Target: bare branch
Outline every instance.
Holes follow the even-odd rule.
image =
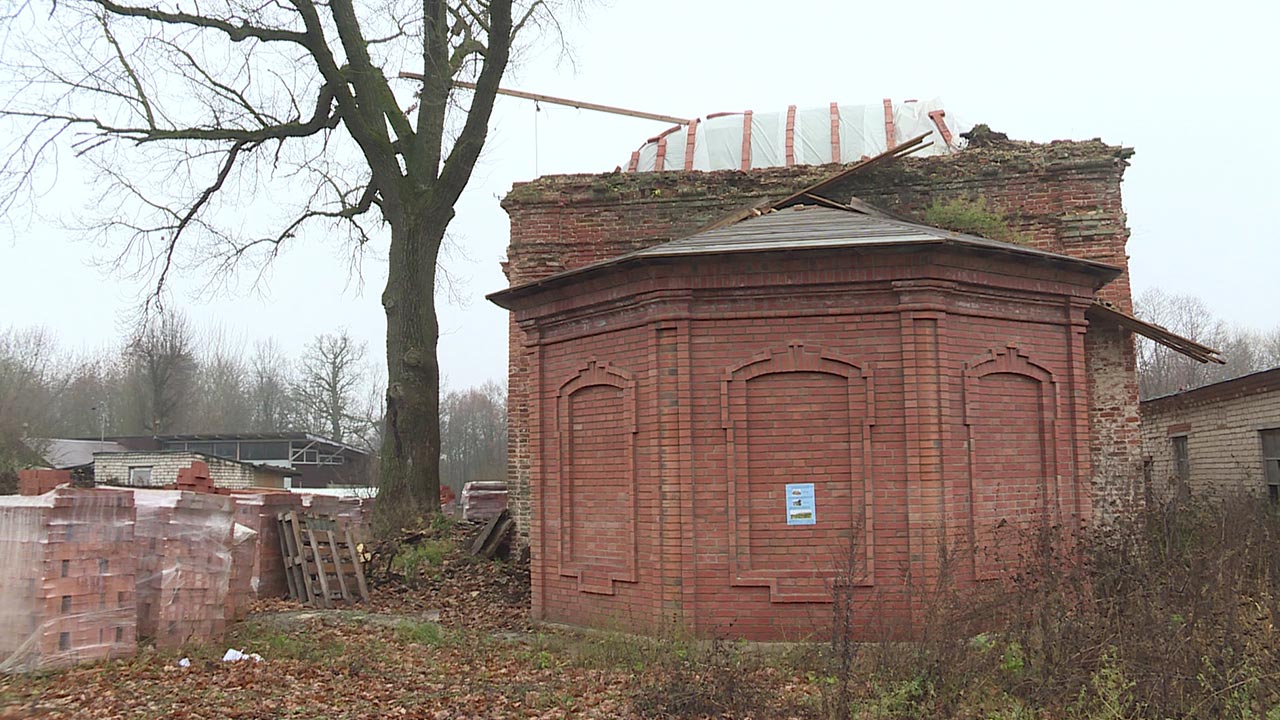
[[[293,31],[253,26],[246,22],[236,25],[228,21],[216,18],[180,12],[166,12],[156,9],[124,5],[116,3],[111,0],[93,0],[107,11],[118,16],[143,18],[161,23],[213,29],[223,32],[233,41],[240,42],[251,39],[256,39],[269,42],[287,42],[303,45],[307,44],[306,34]]]

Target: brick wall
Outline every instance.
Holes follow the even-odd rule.
[[[94,455],[94,475],[96,483],[105,485],[163,487],[174,485],[177,481],[179,472],[197,462],[207,463],[210,477],[216,487],[235,489],[264,486],[279,487],[281,483],[279,476],[256,469],[250,465],[193,452],[181,451],[156,451],[150,452],[102,453]],[[131,482],[129,469],[151,467],[150,481],[145,484]]]
[[[1181,494],[1210,499],[1224,499],[1242,492],[1266,497],[1260,431],[1280,428],[1280,370],[1273,370],[1166,397],[1144,401],[1141,407],[1143,426],[1143,456],[1147,463],[1146,474],[1153,499],[1168,500]],[[1189,483],[1180,482],[1174,465],[1173,437],[1185,437],[1190,463]]]
[[[1127,310],[1131,306],[1125,247],[1128,235],[1119,186],[1131,151],[1095,141],[1042,143],[989,142],[953,155],[907,159],[858,177],[827,194],[841,201],[852,195],[902,213],[919,213],[935,200],[984,198],[989,207],[1005,214],[1012,228],[1039,248],[1104,262],[1127,270],[1099,294]],[[754,171],[678,172],[551,176],[516,185],[502,203],[511,218],[511,241],[504,269],[513,286],[689,234],[735,210],[795,191],[839,171],[839,166],[753,169]],[[1095,337],[1084,346],[1090,371],[1074,380],[1089,389],[1094,500],[1102,520],[1132,511],[1140,496],[1132,492],[1140,462],[1134,349],[1131,335],[1116,328],[1094,328],[1111,337]],[[528,336],[513,320],[510,326],[508,410],[510,505],[524,539],[531,531],[530,476],[536,460],[530,421],[534,369]]]
[[[908,633],[917,614],[910,583],[930,583],[942,575],[942,547],[972,549],[961,566],[946,569],[960,583],[998,576],[1018,554],[1018,530],[1043,519],[1072,525],[1090,514],[1089,398],[1085,390],[1084,313],[1092,297],[1092,279],[1078,272],[956,253],[810,254],[709,258],[625,269],[545,292],[514,314],[525,337],[528,463],[537,522],[530,525],[534,617],[611,628],[654,629],[673,621],[701,635],[796,640],[818,630],[829,615],[830,589],[836,567],[853,553],[859,603],[878,608],[855,631],[866,638]],[[786,483],[814,483],[819,522],[809,527],[785,523]]]

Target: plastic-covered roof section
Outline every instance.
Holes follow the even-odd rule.
[[[749,170],[755,168],[854,162],[886,152],[909,139],[928,133],[932,145],[919,154],[926,155],[946,154],[959,148],[960,134],[970,128],[943,108],[941,100],[911,100],[896,104],[886,98],[882,103],[865,105],[831,103],[828,107],[801,109],[791,106],[782,112],[760,113],[751,111],[713,114],[673,128],[647,141],[633,153],[626,169],[632,172],[671,170]]]

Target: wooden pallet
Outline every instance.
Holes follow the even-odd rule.
[[[290,511],[278,515],[280,543],[285,565],[287,583],[291,598],[317,607],[328,608],[338,601],[345,602],[368,601],[368,591],[358,546],[349,530],[331,518]]]

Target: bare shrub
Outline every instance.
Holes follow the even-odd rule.
[[[753,717],[760,709],[774,705],[774,699],[765,698],[765,684],[753,681],[756,675],[766,671],[758,656],[740,645],[720,639],[705,642],[665,639],[656,644],[651,655],[652,663],[632,703],[634,709],[643,718],[664,718]]]
[[[1181,503],[1153,509],[1130,525],[1099,535],[1043,525],[1007,541],[1015,560],[1001,579],[974,583],[964,579],[964,550],[943,549],[940,574],[929,583],[913,583],[914,634],[909,641],[854,642],[849,630],[872,621],[884,595],[863,595],[859,602],[851,585],[836,583],[831,639],[821,666],[823,715],[834,718],[990,717],[1141,718],[1280,718],[1280,599],[1280,514],[1249,497],[1214,505]]]

